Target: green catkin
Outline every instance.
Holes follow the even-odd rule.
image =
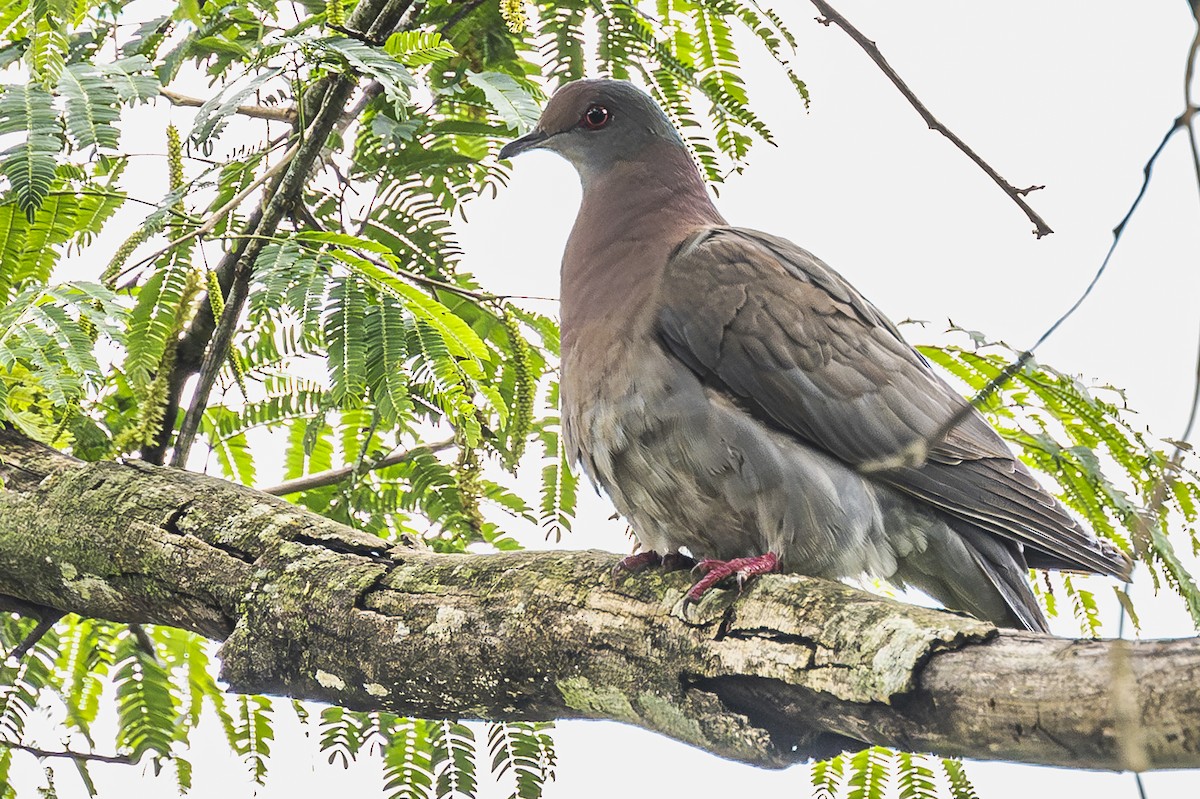
[[[154,378],[138,395],[138,406],[134,422],[120,431],[114,439],[117,452],[127,452],[153,444],[164,421],[169,389],[169,377],[173,368],[179,342],[179,334],[183,329],[189,315],[189,310],[200,290],[200,278],[198,272],[190,272],[176,311],[174,323]]]
[[[108,288],[113,288],[113,283],[121,272],[132,254],[140,245],[162,230],[166,221],[161,217],[149,221],[141,228],[137,230],[127,238],[117,250],[102,274],[101,281]]]
[[[215,320],[220,320],[224,312],[225,306],[224,297],[219,282],[218,276],[214,270],[206,270],[206,288],[212,313]],[[231,348],[228,357],[228,361],[235,380],[244,398],[248,398],[246,383],[246,370],[239,353]]]
[[[533,418],[536,395],[536,382],[534,381],[530,364],[528,346],[521,333],[518,319],[511,309],[507,306],[502,309],[502,321],[510,341],[510,361],[515,378],[513,407],[510,414],[508,427],[509,449],[505,464],[510,470],[514,468],[524,453]]]
[[[167,156],[169,175],[169,189],[173,192],[182,187],[184,183],[182,152],[182,141],[178,129],[173,125],[168,125],[166,130],[167,140]],[[182,208],[182,200],[176,203],[177,208]]]
[[[78,404],[73,402],[64,408],[62,419],[50,439],[49,444],[53,446],[57,445],[61,438],[67,430],[70,423],[74,418],[78,410]]]
[[[329,26],[344,26],[346,21],[345,12],[345,6],[343,0],[327,0],[326,7],[326,21]]]
[[[246,382],[246,369],[239,352],[231,348],[228,355],[228,361],[236,383],[244,399],[249,400]]]
[[[500,12],[510,32],[517,34],[521,33],[525,29],[527,22],[525,12],[521,0],[500,0]]]
[[[211,308],[214,319],[219,321],[223,314],[225,305],[222,290],[220,286],[218,277],[215,270],[206,270],[206,287]]]
[[[117,249],[101,276],[102,283],[112,289],[113,283],[137,248],[166,227],[166,218],[160,216],[146,222],[143,227],[133,232]],[[176,192],[184,183],[182,152],[182,139],[176,126],[168,125],[166,130],[169,189]],[[185,209],[182,198],[171,207],[178,214],[185,214]]]
[[[483,492],[481,465],[478,450],[460,443],[460,453],[457,464],[457,481],[462,504],[462,512],[467,524],[478,538],[482,539],[484,520],[481,508]]]

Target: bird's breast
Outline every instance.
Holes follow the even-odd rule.
[[[614,335],[606,340],[592,339],[564,354],[561,399],[566,449],[629,522],[644,548],[664,553],[685,549],[695,556],[728,559],[772,551],[781,556],[785,569],[833,577],[865,571],[889,574],[896,566],[888,544],[876,541],[882,518],[874,487],[855,472],[788,435],[765,426],[721,391],[708,387],[650,337],[640,341]]]

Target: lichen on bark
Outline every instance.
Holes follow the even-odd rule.
[[[771,767],[875,744],[946,754],[1098,768],[1124,768],[1132,762],[1111,731],[1138,725],[1138,762],[1157,767],[1200,766],[1200,641],[1121,644],[1122,703],[1111,701],[1114,645],[998,631],[973,619],[887,600],[839,584],[796,576],[768,576],[739,591],[716,591],[689,614],[679,606],[689,575],[650,573],[611,580],[616,556],[598,552],[523,552],[488,555],[446,555],[390,544],[258,492],[204,476],[137,463],[82,463],[0,430],[0,604],[34,610],[39,606],[119,621],[172,625],[222,641],[223,677],[235,691],[272,693],[424,718],[520,719],[603,718],[636,724],[731,758]]]

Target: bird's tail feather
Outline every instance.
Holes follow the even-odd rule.
[[[959,528],[959,532],[979,569],[987,578],[991,586],[999,595],[1008,611],[1004,617],[987,619],[998,625],[1031,631],[1049,633],[1049,626],[1029,583],[1029,572],[1024,555],[1014,544],[996,538],[983,531],[965,530]]]
[[[963,612],[1003,627],[1049,633],[1047,622],[1028,582],[1028,568],[1023,554],[1015,543],[1003,540],[958,519],[952,523],[942,523],[927,529],[928,545],[925,550],[900,561],[896,576],[901,582],[921,589],[950,609]]]

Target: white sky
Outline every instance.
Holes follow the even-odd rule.
[[[1023,348],[1034,341],[1087,284],[1109,245],[1111,232],[1137,191],[1144,162],[1182,106],[1183,60],[1193,27],[1184,4],[1016,0],[1006,3],[839,1],[835,6],[874,41],[930,109],[1015,185],[1046,184],[1029,199],[1056,232],[1039,242],[1019,209],[948,141],[931,131],[844,32],[815,24],[809,3],[774,2],[801,42],[793,64],[812,92],[812,109],[806,113],[768,57],[742,36],[745,71],[753,103],[777,136],[778,148],[756,147],[747,170],[722,187],[718,204],[731,222],[787,236],[833,265],[893,319],[929,319],[929,328],[905,330],[914,341],[935,341],[947,319]],[[1151,188],[1095,294],[1037,355],[1047,364],[1127,389],[1130,403],[1153,432],[1164,437],[1180,433],[1188,413],[1200,318],[1195,299],[1200,288],[1200,202],[1183,136],[1178,136],[1163,155]],[[664,738],[617,724],[576,722],[558,725],[559,777],[547,797],[692,795],[807,796],[806,769],[772,772],[725,762]],[[558,295],[557,264],[578,203],[578,180],[568,165],[549,153],[530,153],[515,162],[513,181],[497,198],[475,200],[467,207],[470,223],[457,225],[466,249],[465,265],[493,292]],[[281,725],[264,797],[346,792],[365,797],[380,795],[377,766],[370,761],[347,772],[331,766],[288,725]],[[1069,789],[1093,797],[1134,797],[1132,777],[1002,764],[971,764],[969,771],[982,798],[1060,795]],[[196,797],[250,795],[243,768],[219,743],[194,749]],[[585,491],[575,532],[563,545],[627,550],[623,524],[608,521],[608,502]],[[1134,588],[1147,638],[1194,634],[1178,600],[1154,600],[1144,578]],[[153,779],[136,768],[93,766],[102,797],[174,795],[172,778]],[[1151,799],[1193,795],[1200,772],[1147,774],[1146,786]],[[145,148],[159,153],[163,118],[187,125],[188,113],[159,104]],[[58,771],[60,796],[83,795],[70,767]],[[1070,636],[1076,627],[1068,618],[1057,629]],[[156,165],[145,172],[148,180],[162,180]],[[157,185],[145,197],[162,196]]]

